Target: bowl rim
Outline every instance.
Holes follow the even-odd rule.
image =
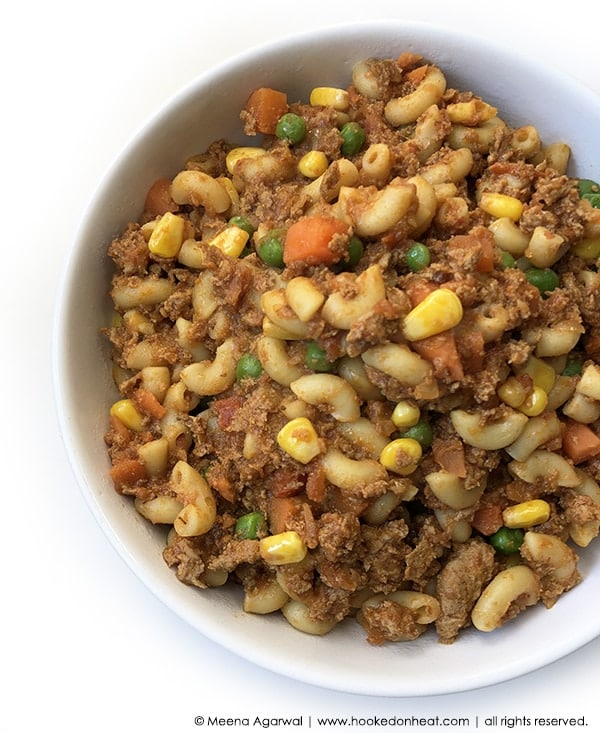
[[[522,676],[564,657],[600,635],[600,619],[595,627],[589,627],[575,639],[561,639],[550,649],[539,649],[525,660],[483,671],[476,677],[437,680],[392,681],[386,686],[376,688],[358,674],[345,674],[342,679],[332,679],[327,669],[294,667],[284,658],[253,643],[240,644],[245,632],[232,633],[230,627],[224,627],[214,618],[204,618],[199,622],[197,610],[191,610],[180,589],[171,587],[158,572],[132,550],[131,543],[115,529],[114,523],[109,520],[100,497],[91,485],[78,453],[73,424],[68,411],[72,397],[62,375],[68,370],[68,335],[65,329],[72,301],[81,250],[90,218],[101,200],[108,195],[108,189],[134,149],[143,144],[144,136],[216,79],[229,76],[248,62],[254,63],[259,55],[277,55],[292,47],[298,48],[315,42],[315,36],[322,42],[341,34],[355,36],[386,35],[392,28],[415,36],[422,42],[429,36],[432,42],[456,40],[488,52],[495,58],[509,57],[541,78],[551,75],[557,86],[571,89],[585,101],[586,108],[596,108],[600,120],[600,97],[590,88],[558,69],[549,69],[536,59],[514,50],[507,51],[498,41],[427,22],[390,18],[389,20],[355,21],[327,25],[316,29],[288,34],[277,39],[255,45],[202,71],[168,98],[129,138],[104,172],[83,210],[68,252],[56,293],[52,330],[51,363],[54,404],[67,457],[78,486],[94,518],[114,548],[129,568],[159,600],[194,629],[229,651],[266,669],[298,681],[337,691],[376,696],[399,697],[447,694],[482,688]]]

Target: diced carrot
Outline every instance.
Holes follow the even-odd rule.
[[[134,399],[135,403],[139,406],[140,410],[151,418],[160,419],[166,414],[167,410],[159,401],[151,391],[144,389],[140,389],[135,392]]]
[[[412,349],[432,364],[435,376],[448,379],[452,381],[459,381],[463,379],[464,373],[460,356],[457,349],[455,337],[452,329],[438,334],[411,343]]]
[[[316,503],[320,503],[324,500],[326,492],[326,480],[325,471],[322,464],[313,462],[308,472],[306,484],[306,493],[308,498]]]
[[[233,503],[237,500],[237,494],[236,489],[229,476],[225,468],[221,465],[217,463],[213,463],[206,469],[205,477],[211,488],[227,501]]]
[[[170,189],[171,185],[171,180],[166,178],[161,178],[154,182],[148,191],[145,199],[144,210],[147,213],[155,217],[160,216],[168,212],[173,212],[177,210],[178,206],[171,197]]]
[[[476,271],[484,273],[493,271],[494,267],[495,244],[492,237],[479,237],[480,252],[476,267]]]
[[[466,475],[466,464],[465,459],[464,446],[461,440],[457,438],[437,438],[433,440],[432,449],[433,459],[439,464],[442,469],[459,477],[464,478]]]
[[[480,505],[475,511],[471,523],[472,527],[477,531],[484,535],[489,536],[493,534],[503,526],[502,507],[497,504],[488,503]]]
[[[220,429],[225,430],[230,429],[232,423],[236,415],[243,403],[243,397],[234,395],[232,396],[223,398],[216,400],[211,403],[211,408],[217,415],[217,422]]]
[[[453,248],[460,248],[470,252],[474,259],[474,269],[478,272],[491,272],[494,268],[495,241],[492,233],[487,227],[479,226],[467,234],[462,234],[454,236],[449,242],[449,246]]]
[[[463,371],[470,373],[475,373],[479,372],[484,368],[485,352],[485,343],[482,332],[478,330],[468,330],[460,328],[455,331],[455,336],[457,348],[463,367]]]
[[[348,233],[348,224],[338,219],[324,215],[305,216],[289,227],[285,237],[283,258],[286,265],[296,262],[303,262],[310,265],[323,264],[333,264],[341,259],[344,252],[331,247],[332,241],[336,235],[342,235]]]
[[[275,534],[285,531],[292,526],[293,519],[299,515],[302,511],[302,501],[296,497],[272,497],[269,499],[267,511],[269,528],[272,533]]]
[[[409,72],[405,74],[405,78],[416,86],[424,79],[427,74],[429,70],[430,66],[426,64],[417,67],[413,69]]]
[[[298,495],[304,490],[305,482],[304,470],[290,466],[284,467],[274,473],[266,479],[265,484],[271,496],[276,497],[290,497]]]
[[[407,280],[404,287],[405,292],[409,299],[412,307],[414,307],[423,300],[434,290],[439,286],[421,277],[414,277]]]
[[[573,462],[576,465],[600,454],[600,437],[587,425],[571,420],[565,422],[565,427],[563,435],[562,444],[563,451]]]
[[[287,112],[287,94],[267,87],[261,87],[252,92],[245,105],[245,109],[252,117],[257,132],[270,135],[275,134],[277,124],[281,116]]]
[[[146,478],[146,471],[144,463],[137,459],[125,458],[115,463],[110,469],[109,474],[114,483],[116,490],[120,493],[124,487],[131,487],[140,480]]]

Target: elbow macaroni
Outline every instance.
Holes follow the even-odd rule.
[[[237,146],[221,139],[183,164],[164,191],[166,202],[147,197],[146,210],[108,248],[116,268],[109,291],[116,315],[105,333],[111,343],[117,397],[108,416],[106,439],[115,487],[148,523],[170,527],[163,557],[183,582],[202,588],[241,583],[246,613],[282,615],[294,629],[321,637],[352,615],[374,643],[410,640],[435,629],[442,641],[448,593],[460,603],[464,626],[491,633],[537,602],[549,606],[581,580],[576,548],[589,546],[600,534],[600,493],[592,464],[600,455],[600,366],[594,334],[600,289],[597,265],[600,213],[578,194],[578,179],[568,177],[570,149],[563,141],[544,141],[534,122],[514,128],[495,105],[472,90],[452,89],[442,68],[409,51],[392,59],[366,59],[353,66],[352,88],[316,87],[307,101],[286,100],[285,110],[310,122],[310,134],[294,142],[269,133],[255,146]],[[460,564],[461,550],[482,547],[493,554],[493,567],[483,583],[477,567],[462,567],[466,583],[473,572],[480,590],[469,599],[435,580],[451,560]],[[240,117],[244,133],[254,136],[264,121],[249,99]],[[521,543],[505,556],[496,539],[511,531]]]

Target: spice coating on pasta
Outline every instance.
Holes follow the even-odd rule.
[[[291,100],[286,89],[250,88],[238,124],[256,145],[236,146],[221,138],[185,161],[173,177],[149,181],[143,210],[107,248],[115,266],[110,292],[116,316],[103,332],[111,346],[115,393],[105,436],[114,486],[148,522],[169,528],[163,557],[179,581],[203,589],[228,584],[238,587],[246,613],[279,613],[296,631],[323,636],[341,623],[360,623],[370,644],[395,643],[433,633],[444,644],[453,643],[467,627],[489,634],[537,603],[550,607],[581,580],[576,549],[596,541],[600,528],[600,278],[600,215],[595,184],[568,175],[569,146],[563,141],[545,141],[533,121],[516,129],[482,90],[453,89],[439,65],[406,51],[393,58],[364,59],[355,65],[346,89],[319,84],[306,100]]]

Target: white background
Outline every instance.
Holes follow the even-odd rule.
[[[195,715],[250,716],[313,715],[340,715],[479,716],[479,728],[496,732],[509,727],[483,725],[490,716],[588,715],[589,731],[600,730],[600,713],[595,712],[600,664],[600,638],[555,664],[516,680],[473,692],[428,698],[391,699],[356,696],[315,688],[265,671],[221,649],[193,631],[149,593],[118,556],[94,521],[75,483],[61,443],[54,412],[50,366],[52,315],[61,269],[84,208],[108,164],[152,113],[204,69],[246,48],[291,32],[349,20],[389,17],[426,21],[460,27],[508,44],[566,72],[600,92],[596,25],[586,13],[586,3],[572,4],[505,0],[490,4],[469,1],[406,3],[396,0],[348,0],[338,3],[315,0],[251,0],[239,4],[198,0],[82,3],[18,3],[4,25],[0,46],[3,142],[0,163],[2,370],[3,469],[2,474],[2,575],[0,664],[4,679],[0,695],[0,731],[7,733],[54,730],[64,733],[96,731],[193,732]],[[531,638],[532,646],[553,642],[546,638]],[[580,612],[598,613],[597,606]]]

